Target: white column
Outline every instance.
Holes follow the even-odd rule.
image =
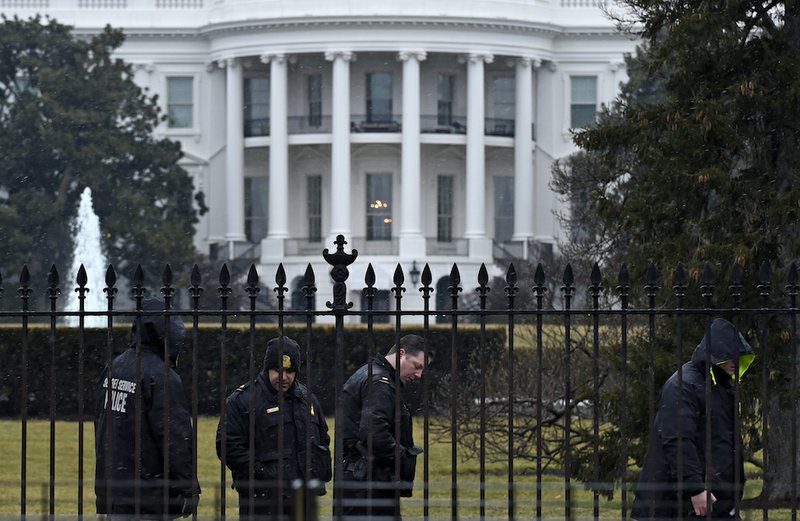
[[[516,64],[516,93],[515,126],[514,173],[514,229],[512,237],[512,241],[524,241],[523,257],[527,259],[527,242],[534,237],[534,203],[535,199],[533,158],[533,138],[532,127],[533,119],[532,64],[533,60],[529,57],[521,57]]]
[[[537,109],[535,126],[536,130],[535,196],[534,220],[535,240],[553,243],[557,230],[557,225],[553,213],[559,203],[549,188],[550,172],[553,162],[558,156],[565,139],[562,135],[562,129],[566,127],[563,120],[564,94],[563,87],[559,82],[558,68],[556,62],[548,61],[544,66],[536,69],[536,100]]]
[[[244,169],[243,90],[242,67],[237,58],[231,58],[220,62],[220,67],[226,68],[226,154],[225,158],[226,170],[226,208],[227,224],[225,237],[229,244],[230,257],[233,258],[233,243],[237,241],[245,241],[244,224]]]
[[[486,200],[485,157],[484,139],[485,135],[485,102],[484,63],[490,63],[494,60],[491,54],[471,53],[467,60],[467,125],[466,170],[465,238],[469,239],[469,256],[473,258],[487,258],[492,256],[491,240],[486,236]]]
[[[286,56],[281,53],[261,55],[261,62],[270,64],[270,137],[269,160],[269,219],[267,236],[262,242],[262,259],[280,259],[284,257],[284,239],[289,238],[288,221],[288,206],[289,202],[288,171],[287,76],[287,67]]]
[[[351,181],[350,132],[350,70],[349,65],[354,55],[347,51],[326,52],[325,59],[332,62],[332,138],[331,161],[331,223],[328,242],[329,248],[336,236],[342,233],[348,241],[351,237],[351,221],[350,217],[351,207],[350,199]]]
[[[401,204],[399,246],[400,257],[411,259],[425,257],[425,240],[421,225],[421,170],[420,147],[420,62],[426,59],[426,53],[418,51],[403,51],[398,54],[398,59],[403,62],[402,99],[402,142],[401,165]]]

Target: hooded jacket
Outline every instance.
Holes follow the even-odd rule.
[[[193,434],[190,412],[183,392],[181,379],[172,367],[184,343],[185,335],[183,322],[180,317],[151,315],[139,318],[133,324],[131,345],[113,360],[109,375],[107,367],[98,382],[95,396],[96,504],[98,513],[135,514],[136,489],[135,485],[136,417],[140,416],[140,466],[138,495],[140,505],[139,512],[144,516],[173,518],[181,514],[185,500],[195,498],[201,493],[192,458]],[[148,299],[143,302],[142,311],[163,311],[165,307],[163,299]],[[140,343],[141,380],[137,380],[137,343]],[[164,461],[168,449],[168,467],[165,474]],[[141,411],[137,411],[137,398],[141,403]],[[165,352],[172,363],[164,361]],[[165,498],[164,490],[165,484],[168,491]]]
[[[645,462],[642,468],[631,515],[635,519],[673,519],[678,517],[679,494],[681,498],[684,518],[692,512],[691,497],[708,489],[718,499],[712,508],[712,517],[736,517],[734,509],[736,498],[741,499],[745,481],[741,435],[737,425],[734,381],[717,365],[728,360],[738,361],[738,370],[740,379],[754,360],[753,349],[731,322],[717,318],[711,325],[710,330],[695,349],[690,361],[680,368],[682,382],[679,388],[678,372],[674,373],[663,386],[658,411],[654,421]],[[706,401],[710,399],[711,429],[710,462],[706,463]],[[711,379],[710,392],[707,397],[707,379]],[[711,473],[706,476],[707,466]]]

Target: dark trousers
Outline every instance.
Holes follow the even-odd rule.
[[[269,490],[265,492],[260,492],[251,497],[246,493],[239,493],[239,520],[246,521],[290,521],[294,519],[295,501],[291,494],[284,493],[282,504],[279,506],[277,490]],[[252,501],[252,518],[250,514],[251,503]]]
[[[392,520],[401,521],[399,494],[391,482],[375,481],[370,482],[354,480],[351,472],[345,471],[343,475],[344,483],[342,489],[342,512],[346,521],[364,521],[371,520],[388,521]]]

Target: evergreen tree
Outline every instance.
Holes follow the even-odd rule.
[[[80,195],[87,185],[93,192],[94,205],[105,238],[103,246],[118,273],[130,276],[137,263],[153,274],[149,279],[160,276],[165,263],[171,263],[177,270],[197,257],[192,240],[197,219],[195,205],[202,211],[206,210],[201,197],[194,203],[191,178],[178,164],[182,154],[179,143],[153,137],[153,130],[163,118],[155,96],[149,96],[134,83],[132,67],[112,55],[125,40],[121,31],[107,27],[92,38],[73,35],[69,26],[38,18],[24,20],[3,18],[0,27],[0,251],[4,252],[0,264],[5,279],[18,274],[23,263],[27,263],[35,280],[40,280],[53,263],[62,275],[62,287],[75,284],[64,280],[72,251],[70,223],[75,216]]]
[[[704,307],[700,289],[704,273],[714,275],[716,306],[731,306],[738,298],[726,291],[731,275],[742,272],[742,307],[756,309],[765,304],[756,288],[770,289],[770,302],[785,307],[786,272],[800,251],[798,216],[800,206],[800,6],[797,2],[740,0],[724,2],[625,0],[631,28],[647,43],[636,57],[628,60],[630,79],[615,102],[600,113],[596,126],[575,133],[574,142],[583,150],[555,165],[553,187],[572,203],[572,212],[564,217],[575,238],[568,251],[612,267],[627,262],[633,280],[642,286],[650,261],[662,272],[659,306],[675,306],[673,269],[682,261],[688,275],[685,307]],[[743,391],[754,417],[766,417],[765,424],[751,423],[746,435],[752,449],[765,446],[763,500],[791,498],[791,467],[800,454],[790,454],[793,398],[788,395],[791,367],[787,316],[744,311],[733,316],[762,354],[745,385],[756,384]],[[662,323],[658,330],[654,369],[643,358],[631,370],[634,375],[653,372],[659,386],[675,367],[675,324]],[[647,397],[643,378],[623,402],[639,409],[629,413],[643,436],[653,396]],[[688,323],[684,336],[685,359],[704,332],[704,320]],[[758,380],[764,375],[769,381],[770,396],[760,397]],[[644,450],[643,437],[633,441],[632,456],[640,458]],[[647,302],[640,293],[639,304]]]

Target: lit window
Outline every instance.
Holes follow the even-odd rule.
[[[570,81],[571,87],[570,128],[582,128],[590,126],[595,122],[597,107],[597,77],[593,76],[573,76]]]
[[[167,80],[167,104],[168,126],[171,128],[193,128],[193,77],[169,77]]]
[[[367,240],[390,240],[392,233],[392,174],[367,174]]]

